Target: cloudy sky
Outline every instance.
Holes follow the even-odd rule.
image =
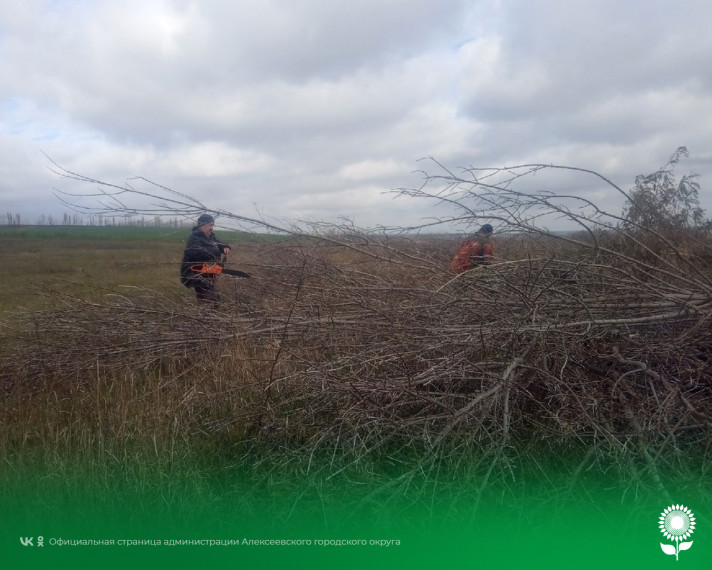
[[[430,205],[420,200],[394,200],[390,188],[419,186],[420,159],[431,155],[450,168],[504,166],[533,162],[554,163],[593,169],[628,189],[636,175],[660,168],[678,146],[687,145],[690,153],[680,171],[700,173],[703,205],[711,211],[712,157],[712,2],[697,0],[263,0],[0,0],[0,215],[19,213],[29,222],[46,213],[60,218],[65,210],[52,192],[68,184],[50,172],[47,156],[69,170],[116,184],[137,175],[198,198],[210,206],[249,216],[330,221],[345,217],[361,226],[413,224],[432,215]],[[575,177],[539,181],[546,189],[578,192],[605,202],[615,199],[612,192]]]

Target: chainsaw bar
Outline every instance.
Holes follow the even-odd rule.
[[[216,275],[223,274],[235,277],[244,278],[252,278],[251,274],[238,270],[225,268],[221,265],[217,263],[211,264],[198,264],[190,266],[191,271],[195,273]]]

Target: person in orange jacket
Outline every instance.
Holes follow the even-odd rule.
[[[493,247],[490,239],[493,232],[493,227],[489,224],[484,224],[474,235],[463,242],[459,247],[454,257],[451,262],[451,270],[456,273],[461,273],[480,265],[489,264],[493,259]]]

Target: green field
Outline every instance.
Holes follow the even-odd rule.
[[[58,239],[63,240],[86,240],[94,242],[117,241],[122,243],[136,241],[145,242],[184,243],[191,228],[112,226],[23,226],[0,226],[0,238],[5,239],[38,241]],[[275,236],[248,233],[232,231],[217,231],[223,240],[238,243],[275,240]]]
[[[0,284],[0,314],[19,309],[33,309],[46,306],[60,296],[67,294],[86,298],[104,295],[110,291],[125,292],[127,288],[150,288],[162,291],[181,292],[178,274],[183,245],[190,230],[147,227],[92,226],[0,226],[0,237],[4,244],[0,256],[4,276]],[[220,239],[232,244],[251,245],[272,242],[279,238],[227,231],[219,234]]]

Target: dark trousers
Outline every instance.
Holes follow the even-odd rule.
[[[201,284],[195,287],[196,294],[198,302],[202,304],[209,304],[215,306],[219,303],[220,297],[219,293],[216,287],[215,280],[211,278],[201,280]]]

